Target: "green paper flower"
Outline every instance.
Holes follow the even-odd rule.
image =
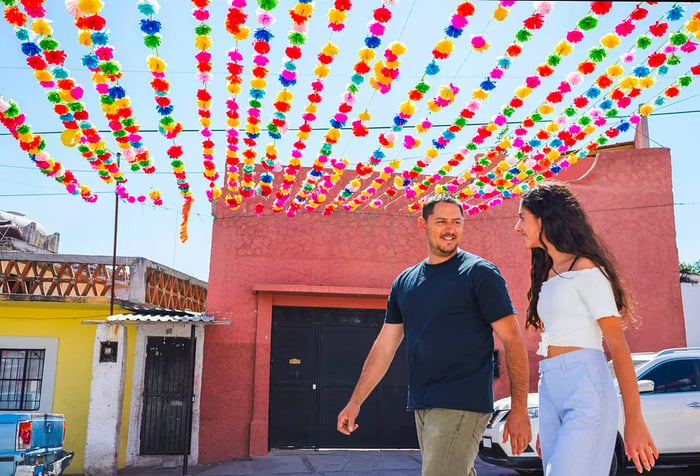
[[[638,48],[642,49],[646,49],[647,48],[652,44],[652,39],[647,35],[643,35],[645,36],[641,36],[638,38],[636,43]]]
[[[162,38],[160,34],[153,34],[149,35],[145,35],[144,38],[144,45],[150,49],[154,49],[160,47],[162,43]]]
[[[583,18],[578,22],[578,26],[581,30],[585,31],[588,31],[593,29],[597,27],[598,23],[598,21],[595,17],[589,16],[587,16]]]
[[[212,29],[209,25],[202,23],[195,28],[195,32],[197,36],[208,35],[211,33]]]
[[[682,76],[678,78],[678,81],[681,87],[686,87],[692,84],[693,83],[693,79],[689,76]]]
[[[681,46],[687,42],[688,40],[688,36],[684,34],[679,32],[672,35],[669,40],[673,45],[677,46]]]
[[[59,43],[55,40],[54,39],[49,37],[49,38],[42,39],[39,43],[40,48],[41,48],[46,51],[52,51],[57,49],[59,45]]]
[[[573,107],[568,107],[563,110],[564,114],[568,117],[572,117],[576,115],[576,109]]]
[[[306,41],[306,38],[304,34],[299,32],[291,32],[288,37],[289,43],[293,45],[299,46],[303,45]]]
[[[521,29],[516,33],[515,37],[517,41],[522,42],[526,42],[532,38],[533,34],[529,31],[526,29]]]
[[[425,93],[430,90],[430,85],[427,83],[423,81],[422,81],[418,83],[415,88],[416,90],[422,93]]]
[[[561,57],[558,55],[553,54],[547,57],[547,64],[552,67],[555,67],[559,65],[561,61]]]
[[[597,48],[591,48],[588,55],[590,60],[596,63],[602,62],[607,56],[607,51],[603,48],[599,47]]]

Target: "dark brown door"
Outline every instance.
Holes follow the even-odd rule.
[[[386,376],[363,405],[358,423],[360,427],[350,438],[335,431],[337,415],[349,398],[359,375],[365,358],[383,322],[384,312],[380,310],[366,310],[274,307],[273,311],[271,361],[269,441],[270,448],[418,448],[413,415],[405,411],[407,387],[405,349],[402,343]]]

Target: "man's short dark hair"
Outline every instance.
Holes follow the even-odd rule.
[[[452,195],[447,193],[437,193],[439,194],[434,194],[425,199],[422,209],[422,215],[423,219],[427,221],[428,217],[433,213],[436,204],[441,202],[454,204],[458,207],[462,216],[463,216],[463,210],[462,205],[459,200]]]

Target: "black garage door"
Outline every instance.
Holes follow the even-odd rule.
[[[383,323],[384,311],[374,310],[274,307],[272,317],[269,440],[270,448],[418,448],[413,415],[405,411],[407,396],[405,350],[402,344],[387,374],[363,405],[358,421],[359,427],[350,437],[338,433],[336,429],[337,415],[347,402],[361,371],[364,360]]]

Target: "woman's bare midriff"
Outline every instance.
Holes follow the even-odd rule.
[[[572,346],[557,346],[549,345],[547,351],[547,358],[555,357],[559,355],[583,349],[582,347]]]

